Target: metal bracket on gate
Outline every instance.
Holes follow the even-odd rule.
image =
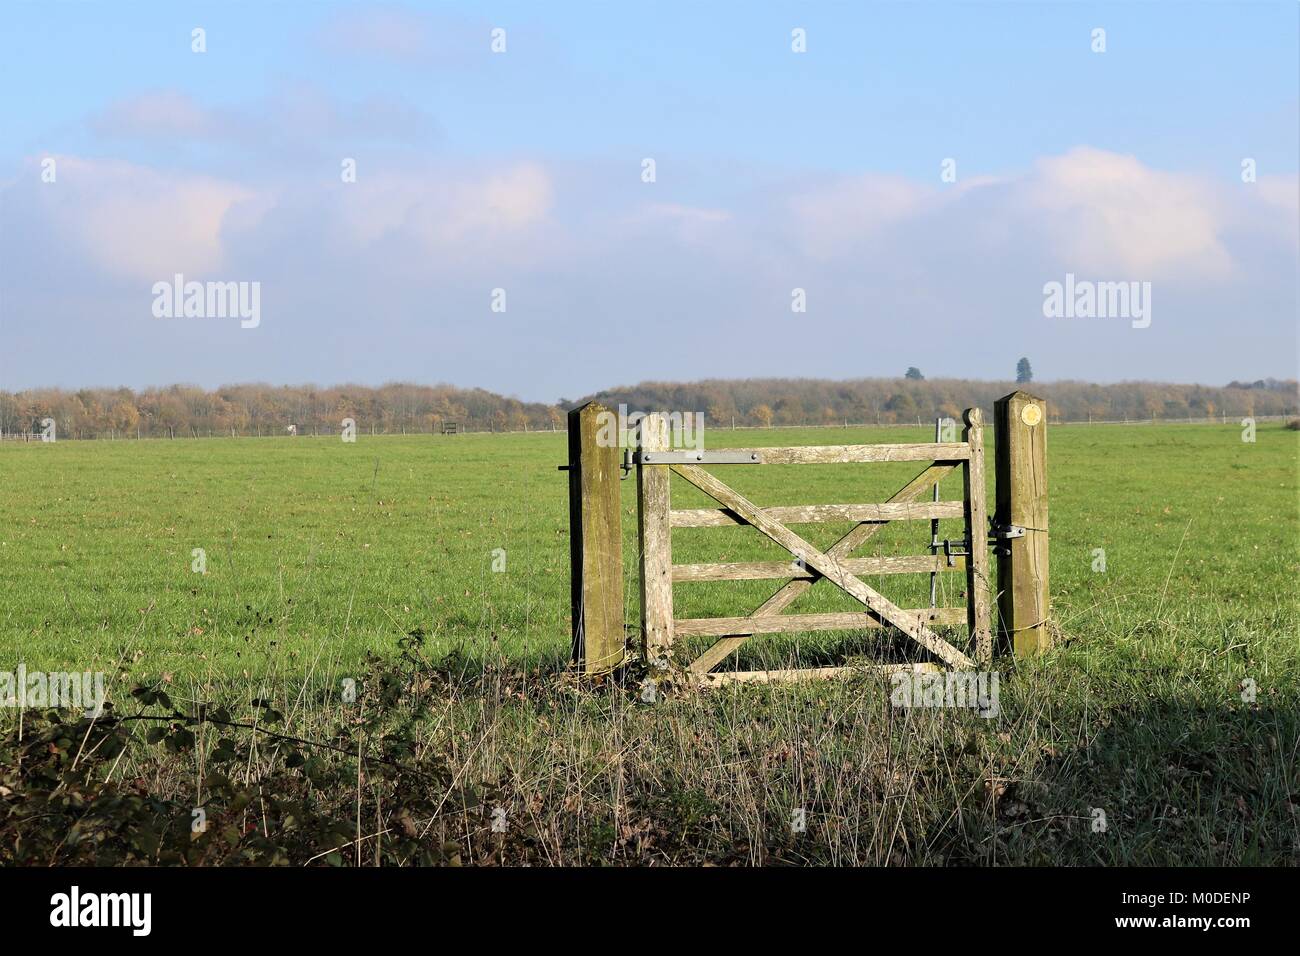
[[[942,539],[942,544],[947,566],[951,568],[955,566],[954,558],[959,556],[966,557],[970,555],[970,551],[969,542],[965,539],[955,541],[948,539]]]
[[[1012,524],[1000,524],[990,517],[990,532],[989,543],[994,549],[995,554],[1004,555],[1010,554],[1010,548],[1004,542],[1010,539],[1022,537],[1026,534],[1026,527]]]
[[[999,525],[990,520],[990,530],[987,544],[994,548],[995,553],[1010,553],[1006,545],[1001,542],[1009,539],[1023,537],[1026,532],[1026,528],[1015,525]],[[970,542],[966,539],[954,540],[937,538],[932,540],[931,550],[937,554],[941,547],[948,567],[954,567],[954,557],[966,557],[970,555]]]
[[[632,463],[637,464],[757,464],[762,463],[761,453],[756,451],[735,451],[723,450],[715,451],[693,450],[666,450],[664,451],[637,451],[632,456]]]
[[[619,466],[621,473],[620,480],[625,480],[629,477],[633,467],[632,452],[630,448],[625,448]],[[567,464],[557,466],[557,470],[562,471],[567,471],[571,470],[571,466]]]
[[[619,467],[621,472],[620,480],[627,480],[636,465],[645,464],[762,464],[762,454],[756,451],[716,451],[674,450],[647,452],[635,451],[631,448],[624,448]],[[559,471],[570,471],[570,466],[566,464],[557,466]]]

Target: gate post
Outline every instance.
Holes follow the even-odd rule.
[[[639,541],[641,549],[640,572],[642,615],[642,652],[644,661],[649,662],[671,656],[674,642],[671,537],[670,471],[667,464],[637,464]],[[650,413],[640,420],[637,445],[641,451],[663,451],[669,448],[670,438],[667,418],[658,413]]]
[[[966,409],[964,414],[965,428],[962,439],[968,443],[969,457],[963,466],[966,529],[970,540],[967,559],[967,616],[969,633],[974,643],[973,652],[976,661],[983,667],[988,667],[992,660],[992,637],[989,620],[990,588],[987,544],[987,513],[982,414],[980,407]]]
[[[572,635],[574,659],[584,674],[595,675],[611,671],[624,661],[623,586],[619,459],[619,428],[612,412],[594,401],[568,412],[568,426]]]
[[[996,524],[1000,530],[1014,525],[1025,529],[1023,536],[998,539],[998,601],[1001,639],[1019,658],[1043,652],[1051,645],[1047,622],[1049,615],[1048,498],[1045,453],[1047,418],[1046,402],[1021,390],[999,399],[995,405],[996,476]]]

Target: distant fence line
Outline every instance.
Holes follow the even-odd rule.
[[[142,428],[132,430],[90,434],[69,434],[69,429],[60,428],[57,435],[58,440],[152,440],[156,439],[286,437],[293,438],[338,437],[343,429],[332,425],[310,426],[298,425],[296,431],[290,431],[289,422],[283,425],[241,429],[179,428],[172,430],[164,427]],[[379,436],[416,435],[443,435],[467,433],[485,434],[507,432],[564,432],[564,427],[508,429],[494,426],[484,427],[463,423],[448,423],[456,428],[455,432],[443,424],[421,429],[406,427],[388,428],[357,426],[357,433]],[[42,434],[10,431],[0,428],[0,441],[42,441]]]
[[[259,438],[290,437],[295,438],[338,437],[340,429],[330,426],[318,426],[307,432],[290,433],[286,426],[279,428],[222,431],[213,429],[184,429],[171,434],[141,428],[133,434],[114,433],[77,436],[59,435],[57,440],[155,440],[181,438]],[[1210,417],[1165,417],[1124,419],[1050,420],[1052,426],[1207,424],[1230,425],[1248,417],[1257,422],[1288,421],[1295,418],[1299,412],[1271,415],[1251,415],[1244,413],[1225,413]],[[918,419],[915,423],[848,422],[832,423],[753,425],[732,423],[728,425],[711,426],[712,430],[848,429],[853,428],[915,428],[930,425],[934,421]],[[475,427],[473,423],[459,423],[459,434],[478,434],[555,432],[567,432],[567,425],[542,428],[505,429],[496,427]],[[358,433],[374,436],[423,435],[443,436],[449,433],[439,424],[426,431],[406,428],[388,430],[358,426]],[[42,442],[43,436],[39,433],[15,432],[0,429],[0,442]]]
[[[145,427],[124,431],[98,432],[94,434],[68,434],[69,429],[61,427],[58,433],[59,440],[130,440],[183,438],[266,437],[337,437],[343,429],[334,425],[307,426],[299,424],[296,432],[290,429],[291,422],[282,425],[225,429],[187,427],[172,429],[163,426]],[[440,423],[430,428],[396,427],[388,428],[357,426],[358,433],[377,435],[453,434]],[[563,427],[511,429],[490,426],[484,427],[456,423],[457,433],[469,432],[486,433],[509,431],[563,431]],[[41,434],[11,431],[0,428],[0,441],[41,441]]]

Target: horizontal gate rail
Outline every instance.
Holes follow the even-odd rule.
[[[764,562],[704,563],[672,565],[673,583],[780,579],[815,580],[821,577],[819,573],[790,561],[768,561]],[[897,574],[965,571],[965,556],[953,555],[951,565],[943,554],[910,556],[877,556],[841,559],[839,564],[852,574]]]
[[[774,447],[743,449],[723,449],[718,452],[741,459],[741,463],[757,460],[763,464],[802,464],[924,461],[922,462],[960,462],[970,458],[970,446],[964,442],[932,443]],[[675,456],[663,458],[664,463],[680,463]],[[729,464],[729,462],[710,462],[706,460],[700,464]],[[662,449],[643,449],[652,453]]]
[[[683,619],[674,621],[674,631],[677,636],[713,636],[722,637],[744,634],[775,633],[854,629],[880,629],[885,627],[874,613],[866,612],[829,612],[762,616]],[[966,606],[950,608],[931,608],[909,609],[904,612],[923,622],[940,626],[953,626],[965,624],[967,615]]]
[[[770,517],[784,524],[842,521],[879,522],[910,520],[925,520],[964,517],[965,502],[961,500],[933,502],[900,502],[876,504],[835,504],[767,507],[762,510]],[[674,528],[695,528],[750,524],[743,518],[728,508],[672,510],[670,525]]]
[[[711,673],[700,675],[700,682],[703,686],[714,687],[731,683],[771,683],[800,681],[808,679],[831,679],[843,676],[846,671],[873,673],[887,675],[898,673],[939,673],[943,670],[934,663],[914,663],[836,666],[828,667],[776,670]]]

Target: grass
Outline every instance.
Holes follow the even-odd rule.
[[[175,700],[282,700],[285,733],[323,739],[350,719],[336,692],[345,676],[367,683],[367,653],[391,659],[402,636],[416,634],[420,663],[406,690],[426,703],[414,739],[421,760],[489,788],[517,825],[505,839],[480,809],[424,809],[469,862],[1167,863],[1297,863],[1300,858],[1300,678],[1297,435],[1266,424],[1248,444],[1237,426],[1054,427],[1050,440],[1053,611],[1065,641],[1044,659],[1004,666],[1000,716],[889,707],[889,685],[867,678],[801,687],[732,689],[641,704],[634,688],[580,689],[560,675],[568,648],[567,501],[562,434],[319,439],[229,439],[0,446],[0,569],[0,668],[106,670],[115,703],[136,683],[164,681]],[[916,465],[731,467],[723,478],[761,504],[883,500],[920,469]],[[104,773],[109,781],[141,780],[187,818],[212,756],[203,734],[183,761],[140,743]],[[741,666],[811,664],[879,653],[880,638],[828,633],[756,638],[738,656]],[[744,529],[690,529],[673,536],[676,561],[770,560],[785,556]],[[928,440],[925,428],[711,433],[710,446]],[[737,615],[758,605],[780,582],[685,584],[676,589],[681,616]],[[875,536],[865,553],[923,553],[929,527],[913,522]],[[896,576],[868,581],[904,607],[925,605],[929,580]],[[266,785],[277,771],[277,749],[249,745],[245,783]],[[374,782],[347,797],[384,822],[401,807]],[[793,611],[848,609],[848,601],[820,584]],[[634,492],[624,483],[626,552],[633,555]],[[358,826],[352,849],[369,857],[378,826]],[[813,542],[826,545],[848,526],[808,526]],[[961,604],[959,576],[943,576],[943,604]],[[689,488],[674,486],[674,506],[705,505]],[[806,810],[807,833],[790,829],[793,808]],[[628,621],[636,620],[634,580],[629,566]],[[206,574],[192,571],[194,548],[206,552]],[[959,496],[955,476],[942,485],[943,497]],[[1256,687],[1255,701],[1242,700],[1242,680]]]

